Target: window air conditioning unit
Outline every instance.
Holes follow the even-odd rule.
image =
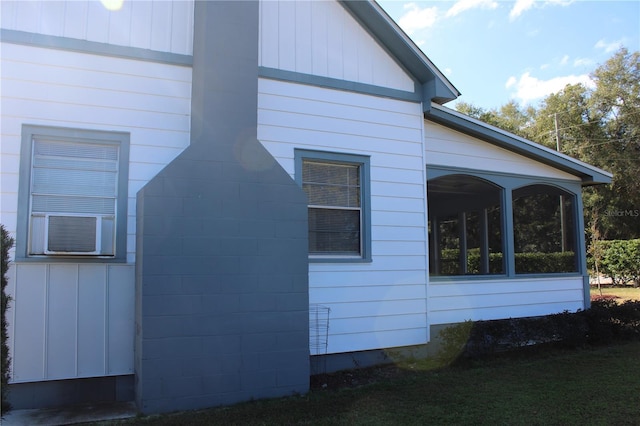
[[[31,224],[31,241],[30,254],[61,255],[75,255],[114,256],[115,222],[114,216],[88,215],[42,214],[33,213]]]

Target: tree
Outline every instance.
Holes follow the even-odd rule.
[[[604,64],[596,69],[592,76],[596,86],[590,97],[590,104],[594,112],[594,118],[599,120],[602,138],[589,147],[592,163],[612,172],[614,176],[612,186],[599,189],[605,209],[603,235],[609,239],[628,239],[640,237],[640,218],[636,214],[640,209],[640,124],[640,52],[629,53],[627,49],[623,48],[617,52]]]
[[[613,173],[613,184],[585,188],[583,195],[585,210],[585,223],[597,223],[599,234],[605,239],[625,239],[640,238],[640,166],[640,53],[622,48],[591,74],[595,87],[587,87],[581,84],[568,85],[560,91],[546,97],[538,107],[523,108],[512,101],[495,110],[487,110],[465,103],[459,103],[457,109],[475,118],[549,147]]]

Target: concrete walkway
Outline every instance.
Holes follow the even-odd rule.
[[[53,426],[102,421],[131,418],[138,413],[134,402],[112,402],[107,403],[90,404],[61,408],[39,409],[13,410],[6,415],[3,414],[1,424],[4,426],[31,426],[42,425]]]

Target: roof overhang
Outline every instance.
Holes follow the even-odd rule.
[[[583,186],[611,183],[613,175],[610,173],[561,153],[470,117],[456,111],[434,103],[429,111],[425,112],[425,119],[429,120],[468,135],[540,162],[581,178]]]
[[[340,0],[341,4],[377,39],[408,73],[410,73],[419,85],[423,103],[423,108],[426,112],[431,106],[431,103],[442,104],[453,100],[460,96],[460,92],[452,84],[412,40],[384,10],[373,0],[357,1]]]

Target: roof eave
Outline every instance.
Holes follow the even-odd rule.
[[[414,78],[421,86],[424,109],[429,110],[432,101],[441,104],[454,100],[460,96],[460,92],[453,85],[419,48],[413,41],[381,7],[373,0],[357,1],[339,0],[342,5],[357,19],[361,22],[364,26]]]
[[[610,173],[538,144],[445,107],[433,104],[431,109],[425,113],[425,118],[453,129],[537,161],[581,178],[582,185],[586,186],[611,183],[613,175]]]

